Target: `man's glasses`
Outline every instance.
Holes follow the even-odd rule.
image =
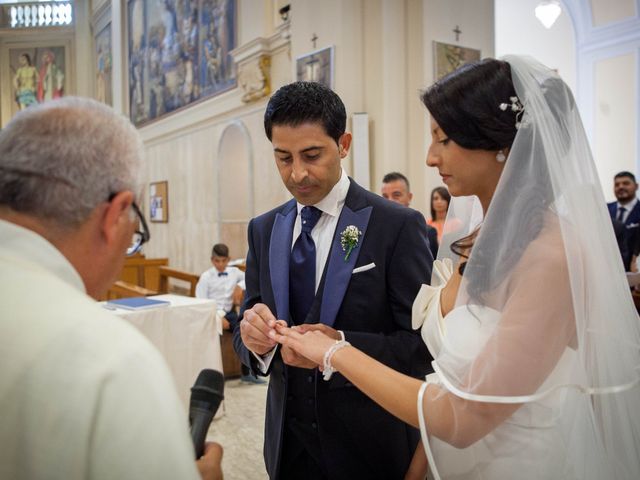
[[[143,244],[150,240],[150,234],[148,226],[144,217],[141,211],[134,201],[131,206],[139,221],[139,229],[134,232],[131,242],[126,251],[126,255],[129,256],[133,255],[139,251]],[[108,201],[111,202],[118,193],[112,193],[109,197]]]
[[[138,252],[144,243],[148,242],[150,239],[150,233],[145,218],[137,205],[134,201],[131,206],[138,217],[139,221],[139,226],[140,230],[136,230],[133,235],[131,243],[126,252],[127,256],[132,255]]]

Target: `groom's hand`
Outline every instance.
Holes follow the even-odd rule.
[[[269,332],[274,330],[276,323],[276,319],[270,310],[266,305],[258,303],[244,313],[243,319],[240,324],[240,333],[243,342],[248,349],[259,355],[264,355],[270,351],[275,347],[276,343],[269,335]]]

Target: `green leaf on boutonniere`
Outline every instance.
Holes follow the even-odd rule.
[[[358,247],[360,237],[362,233],[357,227],[353,225],[348,225],[345,229],[341,234],[341,244],[342,248],[346,253],[344,260],[348,261],[350,255],[353,250]]]

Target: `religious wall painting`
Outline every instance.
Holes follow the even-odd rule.
[[[433,41],[434,55],[434,79],[437,80],[459,68],[464,64],[479,60],[481,54],[480,50],[456,45]]]
[[[111,106],[113,105],[112,76],[112,52],[111,29],[111,24],[109,23],[96,35],[95,42],[96,63],[95,67],[96,74],[95,95],[96,99]]]
[[[236,47],[236,2],[228,0],[202,0],[200,14],[200,37],[199,41],[200,61],[200,86],[203,96],[209,96],[227,90],[236,85],[234,63],[230,51]]]
[[[157,118],[204,98],[218,94],[236,85],[234,65],[229,52],[236,46],[236,0],[129,0],[128,7],[129,56],[128,61],[129,79],[130,119],[138,125]]]
[[[314,51],[296,58],[296,80],[301,81],[309,81],[321,83],[329,88],[333,89],[334,79],[334,46],[324,48]]]
[[[54,45],[48,46],[25,48],[9,48],[9,61],[11,80],[11,117],[19,111],[32,105],[64,96],[67,79],[66,60],[66,51],[65,46]]]

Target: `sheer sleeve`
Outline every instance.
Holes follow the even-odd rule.
[[[559,366],[559,359],[569,351],[575,336],[575,324],[572,305],[572,296],[564,250],[553,243],[559,241],[552,235],[543,235],[531,243],[511,277],[494,296],[493,303],[501,303],[501,311],[469,305],[459,306],[446,317],[446,340],[435,362],[438,379],[424,398],[428,428],[431,419],[434,423],[431,432],[444,440],[460,447],[469,445],[483,437],[515,412],[524,403],[539,397],[563,382],[562,370]],[[449,413],[434,419],[428,412],[443,408]],[[441,404],[437,409],[426,405],[435,401]]]

